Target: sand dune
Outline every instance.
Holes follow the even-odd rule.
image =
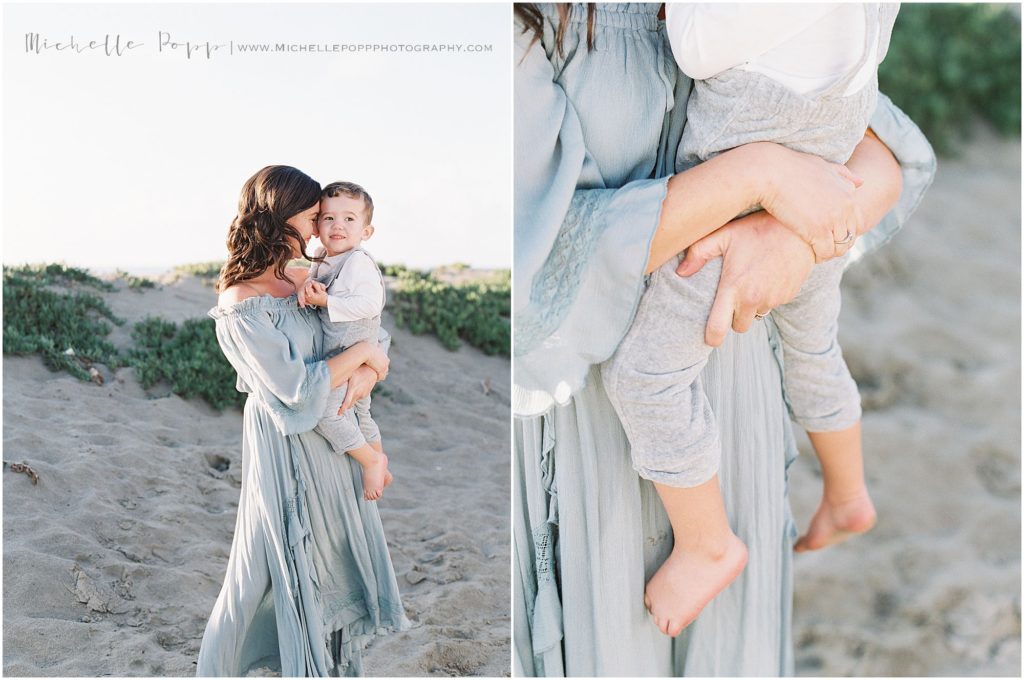
[[[1021,676],[1020,337],[1021,282],[1020,143],[983,136],[966,148],[963,158],[941,161],[935,184],[908,226],[885,248],[850,270],[845,279],[840,342],[865,400],[864,434],[867,475],[879,515],[878,526],[869,534],[820,553],[797,555],[794,621],[799,675],[934,675]],[[816,506],[821,487],[811,449],[805,444],[789,484],[798,524],[803,528]]]
[[[28,462],[40,475],[38,486],[22,474],[4,471],[3,674],[14,676],[191,675],[205,623],[220,588],[231,539],[240,485],[241,415],[236,409],[218,413],[201,401],[186,401],[159,387],[143,391],[129,369],[119,369],[102,387],[47,370],[37,357],[4,357],[4,459]],[[509,361],[465,348],[449,353],[434,338],[411,336],[384,319],[394,336],[391,373],[374,405],[396,480],[379,503],[412,630],[376,641],[365,656],[370,675],[507,675],[509,671]],[[151,313],[176,321],[203,315],[215,302],[214,290],[189,277],[143,292],[126,289],[104,295],[115,313],[133,323]],[[116,344],[126,345],[130,323],[111,334]]]

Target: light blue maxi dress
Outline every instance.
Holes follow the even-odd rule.
[[[642,603],[643,586],[671,550],[671,531],[653,487],[632,470],[627,440],[604,392],[596,365],[609,357],[628,328],[644,285],[643,272],[682,131],[691,81],[676,68],[656,4],[597,4],[593,50],[586,49],[587,6],[572,6],[561,55],[553,46],[558,13],[543,4],[544,36],[538,43],[516,29],[515,86],[515,409],[513,541],[514,587],[514,674],[520,676],[791,675],[794,668],[791,632],[793,523],[786,494],[786,469],[797,455],[782,387],[780,350],[770,317],[744,334],[732,334],[713,355],[701,376],[719,427],[723,453],[719,475],[731,525],[749,549],[750,561],[741,576],[711,603],[675,641],[658,632]],[[913,211],[934,175],[935,158],[922,133],[883,95],[870,125],[902,164],[905,192],[885,221],[860,240],[854,258],[888,240]]]
[[[241,493],[225,580],[204,633],[197,666],[198,676],[237,676],[263,666],[279,669],[284,676],[360,675],[361,649],[374,635],[408,628],[376,503],[362,500],[362,479],[358,463],[346,455],[335,453],[323,437],[312,431],[321,416],[330,388],[330,374],[323,356],[323,330],[315,309],[299,309],[295,295],[282,299],[263,294],[211,312],[221,350],[238,373],[238,390],[249,393],[244,409]]]

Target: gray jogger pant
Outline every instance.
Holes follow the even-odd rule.
[[[706,324],[721,276],[722,258],[713,259],[692,277],[680,277],[674,272],[681,258],[673,258],[652,274],[633,323],[613,356],[601,366],[605,389],[630,441],[634,469],[644,478],[674,487],[694,487],[710,479],[718,470],[721,446],[711,409],[699,378],[712,348],[704,342]],[[785,392],[794,420],[811,432],[840,430],[855,424],[860,418],[860,401],[856,386],[849,373],[837,341],[837,323],[841,299],[839,285],[845,258],[836,258],[814,267],[795,299],[772,310],[771,315],[778,329],[783,350]]]
[[[380,431],[370,414],[371,397],[368,396],[356,401],[351,408],[342,415],[337,414],[347,390],[347,385],[331,390],[328,396],[324,412],[315,430],[327,439],[336,452],[341,453],[355,449],[365,444],[381,441]]]

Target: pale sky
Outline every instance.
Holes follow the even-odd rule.
[[[224,241],[243,181],[266,164],[293,164],[322,183],[344,179],[362,184],[374,198],[376,235],[365,245],[379,261],[423,267],[459,261],[482,267],[511,266],[511,11],[507,5],[356,5],[296,4],[7,5],[3,9],[3,263],[63,261],[80,266],[151,273],[182,263],[224,259]],[[350,51],[242,53],[240,43],[310,44],[323,51],[338,45]],[[353,52],[349,46],[384,43],[400,51],[407,45],[462,46],[462,52]],[[107,35],[143,44],[116,57],[86,47],[91,39],[101,43]],[[39,44],[76,41],[79,49],[26,51],[26,34],[39,33]],[[159,50],[160,39],[197,46],[190,59],[184,48]],[[491,45],[491,51],[469,52],[469,45]],[[206,56],[206,43],[224,46]]]

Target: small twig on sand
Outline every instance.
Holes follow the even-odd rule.
[[[12,472],[19,472],[27,474],[34,485],[38,483],[38,475],[26,462],[18,463],[12,463],[6,460],[2,462],[5,469],[9,466]]]
[[[489,395],[492,391],[490,377],[481,381],[481,385],[485,396]]]

